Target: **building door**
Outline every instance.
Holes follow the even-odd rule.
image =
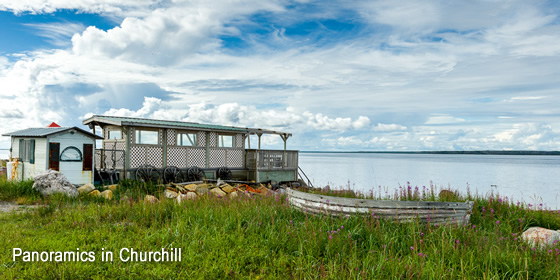
[[[49,169],[59,171],[59,163],[60,147],[60,143],[49,143]]]

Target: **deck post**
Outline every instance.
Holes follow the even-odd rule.
[[[209,151],[210,145],[210,133],[208,132],[206,132],[206,166],[204,167],[209,168],[209,161],[210,149]]]
[[[128,170],[130,167],[130,147],[132,142],[131,131],[129,126],[127,126],[125,127],[126,135],[124,138],[126,140],[125,145],[125,155],[124,170],[125,178],[128,178]]]
[[[261,139],[262,133],[257,133],[258,139],[258,148],[260,151],[261,147]]]
[[[163,140],[162,147],[163,145],[162,150],[163,148],[162,168],[168,167],[167,166],[167,129],[163,129],[162,142]]]
[[[287,140],[289,137],[289,135],[285,134],[281,134],[283,135],[280,135],[284,143],[283,161],[282,169],[284,169],[287,165],[287,152],[286,154],[287,146]]]

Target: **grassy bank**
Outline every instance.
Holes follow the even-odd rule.
[[[241,196],[237,199],[220,198],[208,196],[180,204],[164,199],[158,204],[148,204],[141,201],[145,193],[161,194],[160,187],[127,181],[118,189],[112,201],[82,196],[77,199],[68,199],[58,196],[38,201],[45,206],[27,213],[0,214],[0,274],[4,279],[13,277],[48,279],[54,278],[83,279],[109,277],[135,279],[142,277],[174,279],[178,277],[252,279],[262,278],[357,279],[408,278],[442,279],[459,278],[481,279],[485,278],[558,279],[559,271],[560,246],[544,249],[532,248],[520,240],[520,233],[530,226],[542,226],[560,230],[560,219],[557,213],[542,211],[518,204],[496,196],[475,198],[474,212],[469,226],[436,226],[415,223],[399,224],[380,219],[374,213],[366,217],[335,218],[305,215],[290,208],[284,196]],[[25,251],[95,251],[96,260],[92,262],[23,262],[21,258],[12,261],[12,248],[20,248]],[[123,262],[119,260],[119,249],[132,248],[138,251],[158,251],[162,248],[178,248],[182,248],[182,262]],[[114,252],[114,262],[101,261],[102,250]],[[0,192],[4,192],[7,187],[2,185]]]

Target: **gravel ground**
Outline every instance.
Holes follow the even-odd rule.
[[[0,213],[4,212],[19,211],[24,211],[24,210],[37,207],[37,205],[18,205],[14,203],[4,201],[0,201]]]

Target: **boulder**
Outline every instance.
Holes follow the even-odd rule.
[[[228,194],[234,191],[235,190],[232,186],[228,184],[224,184],[221,188],[221,190]]]
[[[200,186],[196,188],[196,194],[201,195],[203,195],[209,192],[209,189],[205,187],[200,187]]]
[[[194,192],[189,192],[185,194],[179,194],[177,197],[177,202],[180,203],[183,201],[188,200],[194,200],[198,198],[197,194]]]
[[[76,197],[80,194],[77,190],[68,180],[62,173],[49,169],[44,173],[34,177],[34,183],[32,188],[38,191],[43,195],[46,196],[50,195],[54,193],[62,193],[70,197]]]
[[[117,188],[118,185],[116,184],[111,185],[105,186],[105,189],[112,190],[110,191],[115,192]]]
[[[151,203],[156,203],[160,201],[154,196],[150,195],[146,195],[144,199],[144,202]]]
[[[198,186],[195,184],[190,184],[183,187],[184,188],[187,190],[192,191],[196,191],[196,190]]]
[[[79,193],[80,194],[86,194],[94,190],[96,188],[90,183],[86,184],[85,184],[79,187],[77,190]]]
[[[217,196],[222,197],[226,196],[227,194],[218,187],[211,189],[210,192]]]
[[[178,195],[178,193],[172,190],[168,189],[167,188],[164,192],[164,196],[167,198],[171,199],[175,199]]]
[[[113,192],[110,190],[106,190],[102,192],[101,191],[100,196],[108,200],[112,200],[113,198]]]
[[[234,191],[230,193],[229,192],[228,197],[231,199],[237,199],[239,196],[237,192],[238,191]]]
[[[556,243],[560,241],[560,231],[552,230],[540,227],[531,227],[521,234],[522,239],[528,243],[533,247],[539,246],[542,248],[555,245]]]
[[[177,203],[180,204],[182,201],[187,200],[186,194],[179,194],[176,198]]]
[[[91,196],[97,197],[101,195],[100,191],[98,190],[94,190],[90,192],[89,191],[88,195]]]

